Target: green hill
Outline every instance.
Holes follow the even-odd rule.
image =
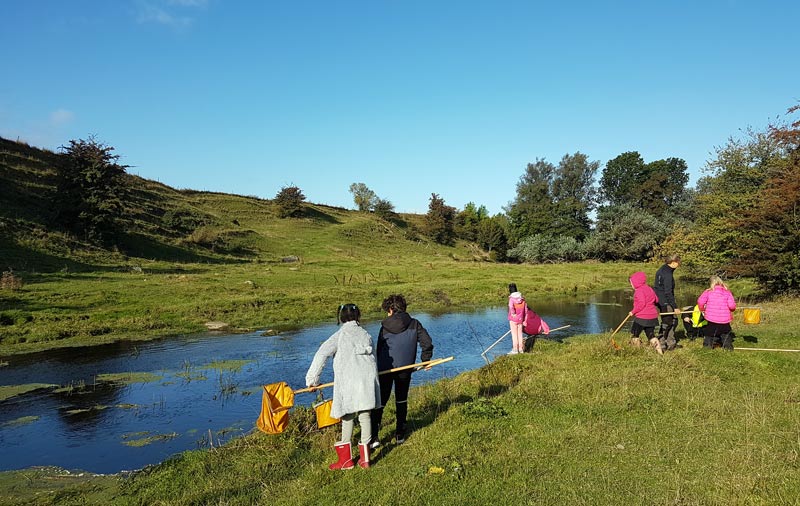
[[[343,246],[352,239],[380,233],[403,239],[410,224],[401,217],[391,223],[366,215],[328,206],[308,204],[301,220],[279,220],[272,201],[220,193],[177,190],[163,184],[132,175],[126,175],[127,197],[123,215],[119,223],[120,234],[112,250],[105,250],[76,238],[59,226],[52,208],[56,190],[55,169],[62,155],[0,138],[0,228],[3,232],[0,253],[4,270],[49,272],[67,267],[74,270],[90,270],[100,265],[112,265],[135,258],[173,262],[223,263],[272,259],[307,245],[299,238],[298,229],[324,231],[324,235],[313,234],[315,238]]]
[[[128,194],[117,240],[110,249],[86,242],[61,228],[55,220],[53,201],[56,190],[55,169],[62,155],[0,138],[0,270],[10,277],[0,290],[0,354],[30,351],[51,347],[104,343],[120,339],[143,339],[204,330],[204,322],[223,321],[233,329],[279,329],[326,320],[343,300],[361,304],[367,317],[378,317],[380,298],[394,291],[414,292],[411,300],[417,309],[445,310],[449,307],[492,303],[503,294],[507,280],[519,266],[501,265],[488,277],[486,255],[473,245],[462,243],[450,248],[427,241],[419,231],[425,216],[399,215],[390,222],[371,214],[307,203],[301,217],[280,219],[273,201],[252,197],[177,189],[132,175],[126,175]],[[591,288],[608,281],[607,277],[584,277],[581,287]]]

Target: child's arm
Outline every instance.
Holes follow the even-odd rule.
[[[334,356],[338,347],[338,335],[334,334],[320,346],[314,357],[306,375],[306,386],[310,387],[318,385],[322,371],[328,358]]]

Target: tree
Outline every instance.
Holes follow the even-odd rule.
[[[773,293],[800,291],[800,120],[788,124],[770,125],[768,136],[780,150],[779,156],[772,157],[766,165],[765,181],[758,191],[752,210],[741,214],[736,221],[737,228],[751,231],[743,240],[732,263],[735,270],[753,275],[762,287]],[[786,114],[792,114],[800,110],[800,106],[793,106]]]
[[[455,238],[454,225],[456,210],[454,207],[446,205],[444,200],[438,195],[432,192],[429,203],[429,209],[426,215],[426,235],[439,244],[452,245]]]
[[[485,206],[481,205],[479,208],[474,202],[470,202],[465,205],[464,209],[457,214],[455,222],[455,232],[458,237],[464,240],[472,242],[476,241],[479,224],[488,217],[488,212]]]
[[[632,202],[636,200],[635,195],[638,194],[637,187],[643,182],[644,166],[644,161],[638,152],[633,151],[623,153],[608,162],[603,170],[599,185],[599,193],[602,200],[608,207]]]
[[[284,218],[302,215],[303,203],[305,200],[305,196],[299,187],[292,185],[288,186],[284,186],[275,196],[274,201],[278,208],[279,217]]]
[[[116,224],[122,214],[124,197],[127,191],[124,175],[128,166],[118,164],[119,155],[113,154],[114,148],[97,141],[93,136],[88,139],[70,140],[68,146],[62,146],[61,160],[56,169],[57,176],[56,219],[59,224],[72,231],[82,234],[89,240],[106,241],[110,239],[117,233]]]
[[[681,200],[685,194],[689,178],[687,164],[683,159],[673,157],[662,160],[657,160],[644,165],[643,179],[638,188],[638,198],[640,207],[657,217],[663,217],[668,209]]]
[[[372,206],[372,211],[378,216],[384,219],[390,219],[396,216],[394,205],[388,200],[379,197],[375,197]]]
[[[479,225],[476,239],[480,247],[486,250],[490,253],[490,258],[497,261],[504,261],[506,258],[508,244],[506,228],[508,224],[506,215],[498,215],[482,220]]]
[[[555,171],[555,167],[550,163],[542,159],[538,159],[533,163],[527,165],[525,172],[517,183],[515,200],[506,209],[510,224],[510,237],[515,243],[525,237],[539,233],[547,233],[551,225],[554,214],[553,198],[551,188]]]
[[[598,212],[595,231],[586,242],[586,251],[589,256],[603,260],[623,260],[640,261],[652,258],[656,249],[666,234],[666,228],[663,223],[646,211],[639,209],[629,203],[620,205],[601,208]]]
[[[582,241],[589,234],[591,222],[589,212],[595,207],[596,189],[594,185],[594,178],[600,164],[598,161],[589,162],[587,155],[577,152],[573,155],[567,154],[563,156],[556,170],[552,185],[552,192],[554,208],[553,218],[548,234],[555,236],[567,236]]]
[[[626,152],[607,162],[600,181],[599,192],[602,200],[606,206],[616,206],[624,204],[630,204],[660,219],[668,215],[667,210],[684,198],[689,178],[687,164],[683,159],[673,157],[646,163],[638,152]]]
[[[376,203],[377,197],[374,191],[370,190],[364,183],[351,183],[349,190],[353,195],[353,198],[358,210],[364,212],[372,210]]]

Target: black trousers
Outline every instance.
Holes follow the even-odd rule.
[[[381,399],[381,406],[373,410],[371,419],[373,437],[377,437],[381,422],[384,408],[388,401],[394,386],[396,414],[397,421],[396,426],[396,434],[405,435],[407,418],[407,402],[411,379],[411,373],[407,370],[398,372],[379,375],[379,379]]]
[[[631,331],[633,337],[639,338],[642,331],[644,331],[645,335],[648,340],[654,338],[654,333],[655,327],[645,327],[634,321],[632,326]]]

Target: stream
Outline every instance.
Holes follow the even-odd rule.
[[[261,385],[284,380],[295,389],[305,387],[304,376],[319,345],[338,329],[335,322],[270,336],[259,332],[232,335],[208,334],[146,342],[125,342],[104,346],[62,349],[29,355],[0,357],[0,386],[35,384],[51,385],[0,401],[0,471],[39,466],[53,466],[96,473],[115,473],[157,463],[181,451],[217,445],[252,430],[261,408]],[[453,376],[486,364],[481,353],[508,330],[505,306],[474,311],[437,315],[409,312],[427,328],[435,344],[434,359],[455,355],[455,360],[413,375],[413,385]],[[563,340],[572,335],[610,331],[624,319],[630,309],[632,290],[619,290],[572,298],[528,301],[552,328],[571,325],[549,336],[553,340]],[[510,335],[486,356],[490,360],[511,350]],[[369,321],[362,324],[376,339],[381,322]],[[298,394],[294,404],[309,405],[316,394]],[[321,381],[332,381],[332,365],[328,362]],[[678,298],[691,303],[692,294]]]

